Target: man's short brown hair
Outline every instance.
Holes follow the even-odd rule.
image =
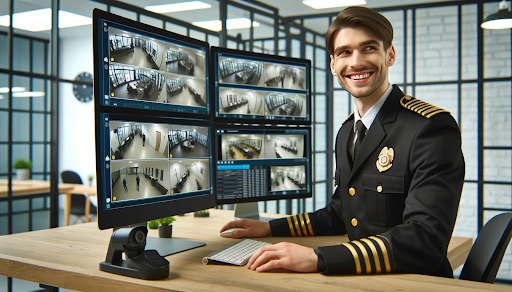
[[[330,55],[334,55],[334,39],[336,34],[340,29],[348,27],[353,28],[360,26],[364,26],[368,28],[372,31],[383,41],[384,49],[387,50],[392,43],[393,35],[393,28],[389,20],[379,13],[374,10],[365,7],[355,6],[353,7],[349,7],[341,11],[331,24],[326,34],[326,48]]]

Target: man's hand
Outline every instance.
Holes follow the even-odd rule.
[[[256,237],[261,237],[270,236],[271,234],[270,224],[267,222],[263,222],[251,219],[242,219],[238,220],[229,222],[221,228],[220,233],[230,228],[236,228],[234,227],[243,228],[246,230],[239,230],[231,232],[231,238]]]
[[[318,258],[313,249],[295,244],[286,242],[282,242],[280,243],[259,248],[253,256],[249,260],[247,267],[258,272],[261,272],[276,268],[282,268],[299,272],[317,272],[317,266]]]

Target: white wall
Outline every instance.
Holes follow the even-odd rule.
[[[92,101],[87,103],[79,102],[74,96],[71,84],[60,83],[59,92],[59,169],[61,172],[65,170],[72,170],[79,174],[85,184],[89,175],[96,175],[95,141],[94,114],[94,102]],[[62,76],[76,76],[83,71],[93,73],[93,60],[91,41],[89,38],[67,38],[60,40],[60,70],[59,74]]]
[[[114,133],[114,129],[111,129],[110,132],[110,143],[111,151],[115,151],[118,148],[119,144],[118,134],[116,133]]]
[[[146,143],[147,143],[156,150],[156,131],[162,132],[161,133],[161,138],[159,148],[160,146],[159,150],[160,154],[165,152],[168,139],[168,134],[167,125],[156,124],[142,123],[142,133],[145,134],[146,138]]]

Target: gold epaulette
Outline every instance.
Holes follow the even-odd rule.
[[[353,112],[345,119],[347,120],[343,121],[342,125],[343,125],[353,116],[354,112]]]
[[[427,118],[430,118],[435,115],[443,112],[450,113],[450,112],[415,98],[411,98],[413,97],[406,95],[400,99],[400,104],[405,108],[413,111]]]

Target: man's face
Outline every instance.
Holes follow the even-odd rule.
[[[395,51],[392,45],[386,50],[384,50],[383,43],[373,32],[364,26],[352,28],[343,28],[335,34],[334,45],[334,56],[331,55],[331,70],[333,75],[337,77],[339,84],[352,95],[357,98],[361,98],[370,96],[374,93],[380,96],[384,93],[387,88],[388,82],[388,67],[392,66],[395,60]]]

